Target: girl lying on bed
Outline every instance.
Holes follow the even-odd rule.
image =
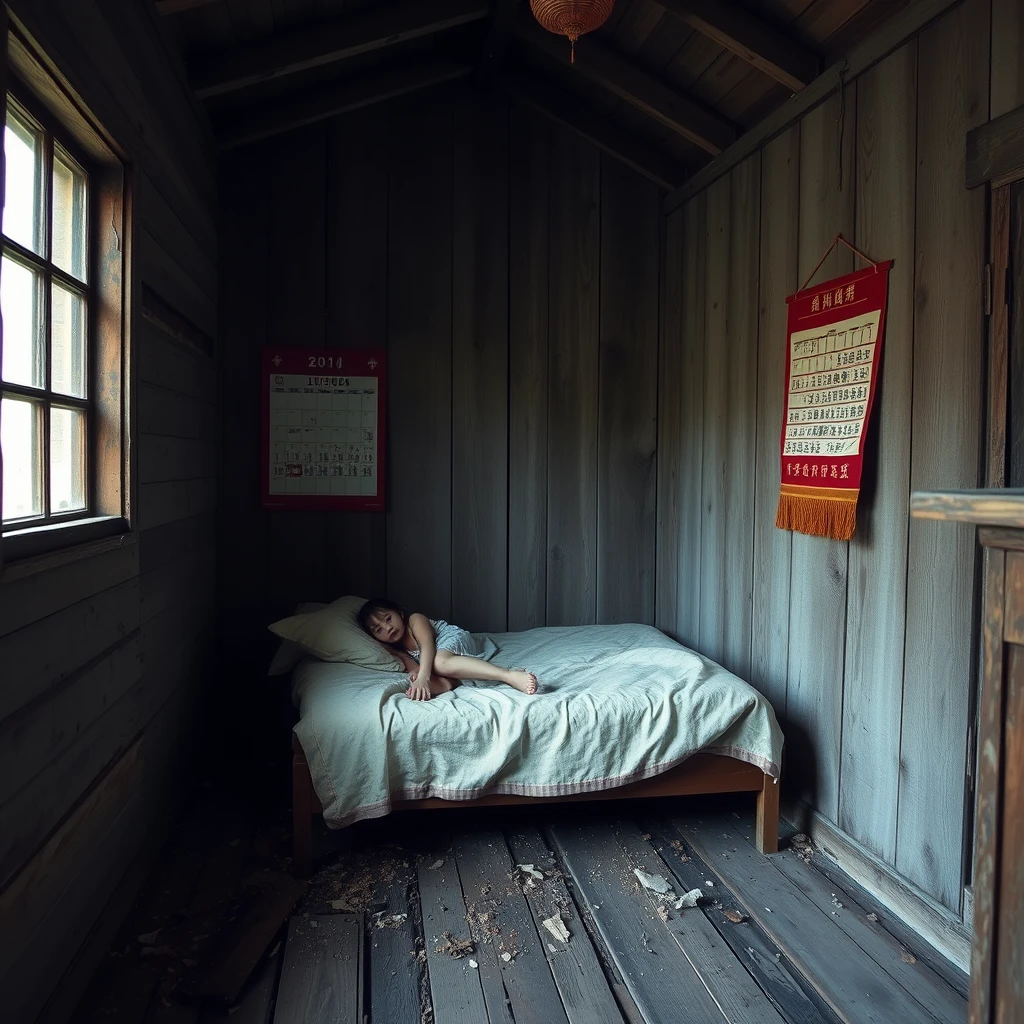
[[[432,696],[452,690],[460,679],[489,680],[505,683],[525,694],[535,694],[538,681],[533,674],[521,669],[506,669],[478,658],[479,649],[471,634],[442,620],[430,620],[420,613],[407,614],[394,602],[384,598],[367,601],[357,615],[363,629],[380,642],[392,648],[409,673],[410,688],[405,692],[412,700],[429,700]]]

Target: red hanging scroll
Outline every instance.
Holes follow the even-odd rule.
[[[781,484],[776,527],[837,539],[849,539],[855,531],[856,507],[862,475],[864,444],[881,363],[890,261],[803,290],[788,298],[788,365],[781,447]]]
[[[386,357],[384,352],[282,347],[264,349],[262,360],[262,502],[264,509],[322,509],[384,511],[384,437],[386,385]]]

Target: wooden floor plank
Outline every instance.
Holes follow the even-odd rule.
[[[231,1012],[231,1024],[270,1024],[282,956],[276,953],[265,959],[262,965],[258,967],[250,985]],[[223,1013],[212,1011],[205,1011],[199,1018],[198,1024],[218,1024],[226,1019]]]
[[[930,1014],[890,977],[829,917],[823,913],[766,857],[760,854],[733,827],[729,816],[705,815],[701,823],[676,819],[676,826],[743,905],[747,913],[767,931],[838,1015],[850,1024],[889,1024],[896,1020],[904,1024],[925,1024],[932,1021]]]
[[[969,992],[969,975],[922,939],[921,935],[901,919],[888,907],[826,857],[814,857],[814,866],[835,886],[842,888],[865,913],[876,913],[888,932],[909,948],[955,991],[967,1000]]]
[[[566,944],[564,949],[550,955],[548,960],[569,1024],[623,1024],[623,1017],[584,927],[574,929],[577,941]],[[547,938],[542,922],[557,913],[575,915],[575,910],[571,895],[560,874],[556,873],[526,889],[524,894],[536,929],[546,948]],[[533,864],[542,871],[554,869],[555,861],[539,832],[534,828],[514,830],[508,838],[514,861],[519,864]]]
[[[470,954],[457,959],[444,951],[446,938],[471,942],[460,880],[453,851],[448,847],[420,857],[417,861],[417,875],[419,883],[430,993],[435,1024],[481,1024],[489,1020],[478,971],[471,967],[469,961],[477,958]],[[430,867],[439,860],[444,863],[435,868]]]
[[[230,932],[219,944],[221,948],[204,979],[197,988],[196,997],[204,1005],[213,1006],[225,1011],[238,1003],[246,984],[306,889],[306,883],[278,873],[269,875],[260,885],[262,890],[245,913],[231,928]]]
[[[370,1020],[375,1021],[418,1021],[420,1012],[420,973],[417,958],[409,954],[416,949],[416,934],[412,919],[414,911],[410,890],[415,877],[411,870],[400,870],[389,881],[379,880],[375,887],[371,914],[367,922],[369,936]]]
[[[701,910],[696,907],[678,910],[668,908],[647,889],[642,891],[654,908],[661,906],[667,911],[666,928],[716,1003],[729,1024],[787,1024],[771,1002]],[[631,821],[617,821],[612,827],[625,854],[630,868],[669,878],[672,871]]]
[[[360,915],[337,914],[308,917],[293,916],[290,921],[273,1024],[308,1024],[312,1021],[330,1021],[334,1024],[362,1024],[362,969],[363,923]]]
[[[879,923],[870,921],[858,907],[849,904],[849,897],[810,864],[804,862],[790,852],[782,852],[772,862],[824,913],[832,916],[837,924],[889,975],[911,994],[939,1022],[946,1024],[962,1024],[967,1016],[967,1001],[920,961]]]
[[[473,870],[472,853],[467,853],[466,843],[471,850],[476,844],[461,837],[454,844],[453,850],[458,868],[467,920],[474,947],[473,957],[477,965],[475,969],[483,992],[489,1024],[515,1024],[510,995],[506,988],[498,958],[499,954],[489,935],[494,926],[490,918],[495,908],[489,898],[492,888],[500,891],[503,876],[508,872],[487,875]],[[464,867],[469,869],[468,875],[463,872]],[[489,879],[493,879],[493,888]]]
[[[460,836],[455,843],[458,865],[472,925],[480,936],[480,942],[486,941],[501,971],[505,989],[511,1002],[515,1024],[569,1024],[546,957],[544,940],[535,927],[503,835],[499,831]],[[505,961],[501,954],[508,954],[513,959]]]
[[[718,906],[706,906],[701,910],[733,951],[746,965],[749,971],[789,1024],[839,1024],[839,1019],[795,969],[791,969],[788,959],[757,924],[744,915],[745,920],[735,921],[726,916],[730,911],[742,913],[739,901],[721,900],[727,894],[719,893]],[[702,885],[713,875],[694,850],[683,842],[678,831],[663,819],[644,819],[640,821],[641,828],[651,835],[656,848],[685,892]]]
[[[149,1022],[152,1003],[161,1001],[156,992],[161,977],[158,963],[142,959],[143,946],[137,942],[137,936],[159,930],[190,901],[198,879],[209,856],[209,808],[199,808],[177,825],[133,909],[115,941],[116,957],[108,957],[98,971],[75,1016],[75,1020],[102,1020],[111,1024],[135,1024],[144,1019]],[[126,946],[131,947],[127,955],[123,952]]]
[[[636,879],[611,828],[606,825],[584,825],[568,824],[553,826],[551,835],[577,886],[592,910],[603,939],[648,1024],[710,1024],[724,1019],[719,1009],[690,965],[683,956],[646,899],[638,893]]]

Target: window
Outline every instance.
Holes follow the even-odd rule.
[[[4,144],[6,174],[0,276],[0,300],[4,329],[0,423],[4,458],[3,517],[4,526],[53,524],[91,515],[93,509],[89,451],[92,436],[89,238],[90,176],[64,140],[45,129],[14,97],[8,99]]]
[[[129,322],[125,283],[130,267],[131,181],[124,154],[74,92],[17,27],[8,34],[9,73],[3,141],[5,195],[0,230],[0,310],[4,321],[0,364],[0,442],[3,457],[0,547],[0,565],[129,531]]]

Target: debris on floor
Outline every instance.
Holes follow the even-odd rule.
[[[790,840],[790,847],[796,853],[797,857],[806,863],[810,862],[814,852],[812,844],[808,836],[802,833],[798,833]]]
[[[527,864],[517,864],[516,868],[520,873],[524,875],[529,879],[541,881],[545,878],[544,873],[536,868],[534,864],[529,863]]]
[[[442,935],[442,940],[435,948],[435,952],[449,956],[455,959],[460,959],[475,951],[474,944],[468,940],[454,938],[449,931],[445,931]]]
[[[748,920],[748,916],[736,910],[729,910],[725,912],[725,916],[730,922],[738,924]]]
[[[674,905],[676,909],[692,908],[697,906],[699,901],[704,895],[703,890],[696,888],[685,893],[678,899]]]
[[[408,918],[408,913],[400,913],[387,915],[385,910],[374,914],[374,926],[379,929],[389,928],[394,929],[398,929]]]
[[[473,969],[478,969],[479,965],[477,961],[473,959],[468,959],[468,966]]]
[[[673,889],[669,882],[661,875],[651,875],[638,868],[634,868],[634,873],[642,885],[649,890],[663,895],[674,894]]]
[[[513,958],[511,953],[507,952],[504,952],[500,954],[502,960],[507,963],[511,962]]]
[[[161,930],[159,928],[153,931],[138,935],[138,943],[145,946],[155,946]]]
[[[444,863],[444,858],[441,858],[427,866],[429,870],[436,870],[442,867]]]
[[[901,950],[901,957],[902,961],[908,964],[913,964],[917,963],[917,958],[913,954],[906,950]]]
[[[669,920],[669,915],[667,910],[663,905],[659,905],[656,909],[657,915],[663,922],[667,923]]]
[[[873,923],[877,923],[879,919],[877,914],[873,912],[866,914],[867,920]]]
[[[546,930],[556,938],[563,942],[568,943],[570,936],[570,932],[566,927],[560,915],[556,914],[544,920],[542,923]]]

